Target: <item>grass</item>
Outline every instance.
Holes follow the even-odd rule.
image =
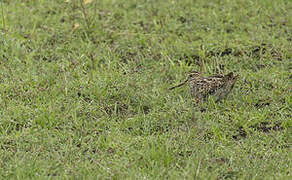
[[[139,1],[129,0],[113,1],[107,0],[93,1],[86,4],[81,1],[40,1],[4,0],[1,4],[0,69],[0,175],[1,179],[195,179],[288,179],[292,177],[291,146],[292,132],[291,110],[292,100],[291,92],[292,42],[292,2],[285,0],[265,1],[237,0],[211,1],[197,0],[165,1]],[[187,86],[170,91],[168,88],[184,80],[190,70],[201,70],[207,75],[215,73],[223,65],[225,74],[232,71],[241,76],[228,98],[219,103],[210,102],[203,104],[205,111],[194,107]]]

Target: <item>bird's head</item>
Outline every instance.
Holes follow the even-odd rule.
[[[196,79],[202,76],[203,75],[199,72],[195,71],[191,71],[188,75],[188,80]]]
[[[188,75],[188,78],[183,82],[178,85],[177,85],[173,87],[169,88],[169,90],[171,90],[175,88],[180,87],[184,85],[188,82],[190,81],[198,78],[201,77],[201,73],[195,71],[191,71]]]

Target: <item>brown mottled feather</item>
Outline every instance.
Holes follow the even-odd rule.
[[[208,96],[212,95],[216,98],[215,99],[216,102],[221,100],[227,96],[232,89],[234,85],[238,78],[238,76],[234,76],[232,72],[226,75],[215,75],[205,78],[203,77],[201,73],[193,71],[189,75],[187,80],[177,86],[170,88],[171,89],[175,89],[173,88],[179,87],[189,82],[190,92],[191,90],[191,94],[199,103],[201,100],[205,100]]]

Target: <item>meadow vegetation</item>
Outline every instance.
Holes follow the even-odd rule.
[[[210,1],[202,0],[94,0],[90,1],[76,0],[12,0],[1,0],[0,34],[0,179],[9,179],[189,179],[289,179],[292,175],[291,127],[292,87],[292,2],[288,0],[214,0]],[[191,70],[201,71],[207,76],[219,71],[223,73],[233,72],[241,76],[229,96],[220,103],[216,103],[211,99],[200,107],[194,107],[187,85],[169,92],[168,88],[183,81]]]

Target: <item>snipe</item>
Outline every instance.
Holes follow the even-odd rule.
[[[190,73],[189,72],[188,78],[182,83],[176,86],[169,88],[171,90],[175,88],[180,87],[186,84],[187,83],[189,83],[189,85],[192,97],[194,97],[197,103],[202,102],[200,101],[205,100],[209,95],[214,96],[215,100],[215,102],[217,102],[223,99],[229,94],[238,78],[238,75],[234,75],[233,72],[228,73],[230,74],[224,75],[220,74],[211,76],[209,77],[203,77],[201,73],[199,72],[194,71]]]

